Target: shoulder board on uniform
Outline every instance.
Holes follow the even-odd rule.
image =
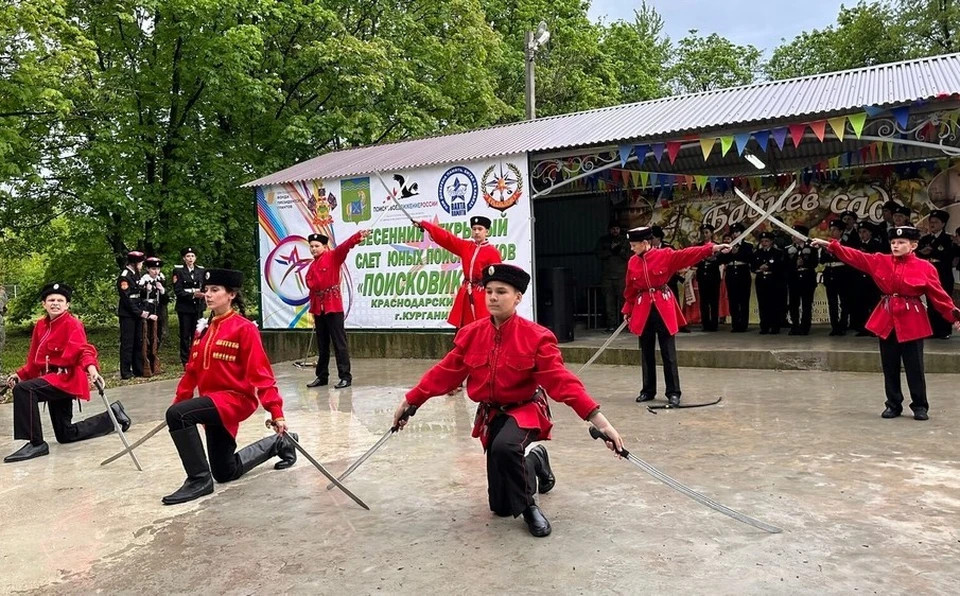
[[[129,271],[128,269],[124,269],[121,273],[121,277],[126,277]]]
[[[184,268],[184,265],[175,265],[173,270],[180,269]]]

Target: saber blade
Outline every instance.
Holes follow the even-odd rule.
[[[374,172],[383,187],[386,191],[388,195],[398,207],[402,212],[411,222],[416,223],[414,219],[406,209],[402,205],[391,189],[388,186],[384,180],[379,172]]]
[[[98,381],[95,385],[111,420],[118,435],[125,449],[129,454],[134,463],[137,470],[142,472],[142,467],[136,455],[131,448],[126,438],[121,426],[116,417],[105,395],[103,384]]]
[[[625,319],[621,324],[612,334],[591,357],[587,362],[583,364],[576,374],[578,376],[583,373],[586,368],[588,367],[605,351],[624,329],[627,325],[627,321]]]
[[[776,217],[768,215],[768,218],[770,222],[796,238],[809,242],[810,238],[795,230],[784,223]],[[734,190],[743,202],[759,213],[764,214],[763,209],[738,189]]]
[[[162,430],[167,427],[167,423],[163,421],[145,435],[128,447],[100,463],[100,465],[103,466],[113,462],[129,452],[131,452],[137,448]]]
[[[359,458],[346,469],[336,480],[342,481],[354,471],[379,449],[395,434],[399,431],[399,426],[394,426],[387,430],[379,440]],[[406,420],[415,415],[418,408],[417,406],[409,406],[400,420]],[[326,486],[327,491],[331,489],[336,485],[332,482]]]
[[[365,510],[371,509],[360,498],[344,486],[334,477],[327,471],[325,467],[316,460],[288,433],[284,433],[286,439],[290,441],[297,450],[318,470],[345,494]]]
[[[783,531],[779,528],[756,519],[734,510],[690,488],[662,472],[653,466],[624,449],[618,453],[631,463],[656,479],[677,491],[710,508],[736,520],[770,533],[779,533]],[[595,427],[591,426],[589,432],[594,439],[602,439],[609,442],[609,438]]]
[[[779,209],[796,185],[796,181],[794,181],[778,199],[770,209],[769,211],[763,212],[761,208],[762,217],[759,218],[742,233],[733,240],[730,244],[731,247],[742,241],[747,237],[760,225],[768,218]]]

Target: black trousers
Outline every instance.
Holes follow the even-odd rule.
[[[166,421],[170,432],[184,429],[200,424],[204,425],[209,462],[212,475],[217,482],[225,482],[239,478],[242,474],[242,467],[236,452],[237,445],[235,439],[225,428],[214,403],[209,397],[202,396],[180,402],[169,407],[166,412]]]
[[[73,410],[73,401],[76,397],[57,388],[44,379],[39,378],[20,382],[13,387],[14,417],[14,438],[20,440],[28,440],[36,446],[44,442],[39,406],[39,402],[46,402],[57,443],[71,443],[105,435],[114,431],[114,427],[108,413],[104,412],[75,423],[72,422]]]
[[[641,394],[655,396],[657,392],[655,346],[658,341],[663,365],[666,389],[666,396],[681,395],[676,353],[675,336],[671,335],[655,306],[651,306],[651,310],[643,330],[639,338],[641,352],[642,384]]]
[[[710,277],[698,277],[699,301],[699,306],[703,331],[716,331],[718,327],[720,294],[720,277],[708,276]]]
[[[623,303],[626,277],[625,271],[624,274],[617,277],[607,277],[603,279],[603,291],[605,303],[605,311],[607,327],[611,328],[615,328],[619,326],[621,318],[621,308]]]
[[[824,272],[823,280],[827,296],[829,316],[831,324],[832,330],[836,332],[845,332],[847,328],[849,317],[849,313],[845,311],[847,307],[843,298],[845,291],[845,281],[841,274],[831,272],[831,268],[827,268]]]
[[[933,336],[937,338],[944,338],[950,336],[952,332],[952,322],[945,319],[931,306],[928,306],[928,316],[931,324]],[[946,280],[945,276],[941,275],[941,284],[946,293],[952,297],[954,283],[952,279],[952,271],[950,280]],[[943,283],[948,281],[950,283]]]
[[[892,331],[888,338],[879,340],[881,362],[883,370],[886,401],[886,406],[897,411],[901,411],[904,398],[901,387],[900,374],[902,362],[906,375],[908,387],[911,398],[910,408],[914,411],[921,409],[928,409],[923,359],[923,339],[900,343],[896,336],[896,332]]]
[[[189,313],[178,312],[180,357],[181,363],[185,365],[189,358],[193,339],[200,316],[197,312]]]
[[[760,325],[760,331],[764,333],[779,333],[784,315],[785,297],[786,288],[781,278],[775,275],[768,275],[758,274],[756,278],[756,286]]]
[[[489,428],[489,440],[486,463],[487,467],[489,509],[501,517],[520,515],[528,506],[535,504],[534,497],[537,487],[534,459],[525,456],[525,448],[539,437],[539,429],[521,429],[510,415],[499,414],[491,422]]]
[[[138,318],[119,316],[120,326],[120,371],[122,377],[137,376],[143,376],[143,362],[141,346],[143,340],[142,319]]]
[[[318,359],[314,375],[322,380],[327,380],[329,376],[330,344],[332,339],[339,379],[353,382],[352,378],[348,346],[344,323],[344,312],[338,312],[314,315],[315,331],[318,348]]]
[[[747,330],[749,322],[749,308],[752,280],[748,266],[734,266],[728,265],[725,280],[731,318],[732,331],[742,332]]]
[[[790,277],[788,299],[790,319],[793,329],[802,332],[809,332],[812,318],[812,306],[816,285],[816,273],[812,270],[798,272]]]

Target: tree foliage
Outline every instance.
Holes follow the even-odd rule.
[[[697,30],[691,30],[688,35],[679,41],[676,50],[676,59],[669,70],[669,78],[671,89],[678,94],[702,92],[722,88],[748,84],[755,81],[760,71],[762,55],[758,49],[751,45],[741,46],[735,44],[715,33],[705,37],[699,35]]]

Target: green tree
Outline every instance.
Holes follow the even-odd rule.
[[[674,93],[695,93],[735,86],[749,84],[755,81],[760,70],[762,56],[760,51],[752,45],[741,46],[733,43],[715,33],[705,37],[700,36],[696,30],[690,30],[689,34],[679,41],[675,49],[676,58],[668,72],[670,86]]]
[[[905,46],[910,57],[917,57],[956,52],[960,51],[960,1],[954,0],[900,0],[899,21],[903,29],[906,40]]]
[[[658,98],[666,94],[666,68],[670,51],[670,42],[663,34],[663,20],[654,8],[643,2],[639,10],[634,11],[634,22],[616,21],[605,27],[601,41],[601,50],[608,56],[611,77],[618,85],[617,103],[635,102]]]

